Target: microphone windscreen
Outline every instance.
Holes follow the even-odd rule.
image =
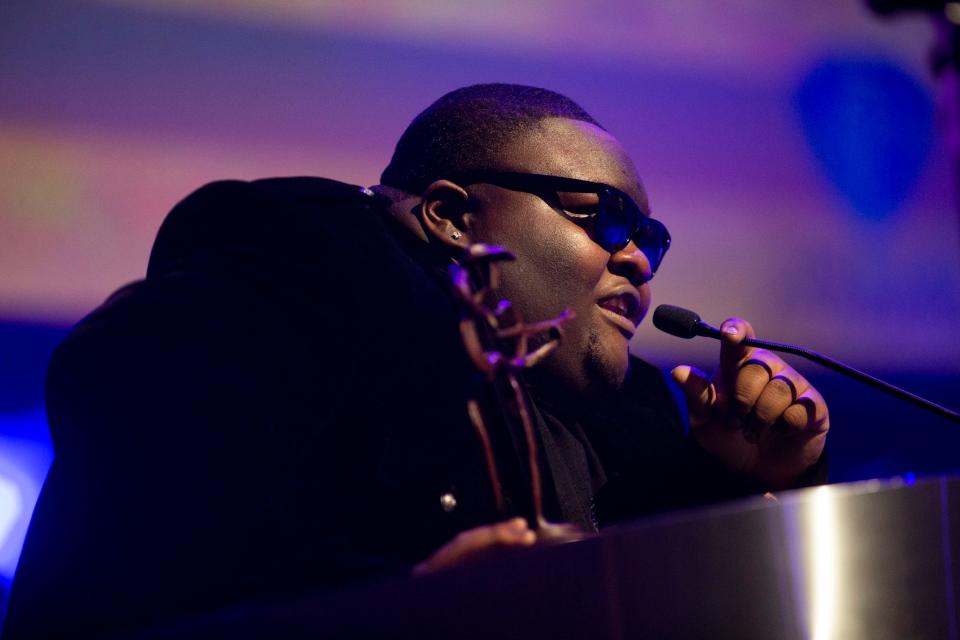
[[[663,304],[657,307],[653,315],[653,323],[655,327],[665,332],[678,337],[689,339],[698,335],[697,327],[700,322],[700,318],[698,314],[690,310],[675,306]]]

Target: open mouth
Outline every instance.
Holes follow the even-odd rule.
[[[639,312],[640,304],[637,298],[627,293],[622,293],[603,298],[597,302],[598,306],[616,316],[621,321],[617,323],[622,325],[632,334],[639,323]]]

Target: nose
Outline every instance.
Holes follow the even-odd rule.
[[[654,275],[649,261],[646,256],[631,240],[626,246],[610,255],[609,266],[610,271],[626,278],[637,288],[650,281]]]

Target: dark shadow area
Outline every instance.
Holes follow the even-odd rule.
[[[843,482],[879,477],[908,474],[920,476],[936,475],[960,471],[960,426],[940,417],[838,375],[807,371],[807,376],[826,398],[831,412],[831,434],[829,440],[831,482]],[[960,402],[960,371],[936,373],[884,372],[870,372],[884,380],[956,411]]]

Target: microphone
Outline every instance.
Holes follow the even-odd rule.
[[[752,338],[746,338],[741,344],[800,356],[863,383],[957,423],[960,423],[960,414],[823,355],[797,346]],[[701,321],[700,316],[693,311],[672,305],[659,305],[653,313],[653,325],[662,331],[681,338],[689,339],[699,336],[721,339],[721,333],[719,329]]]
[[[720,339],[720,330],[703,322],[698,314],[690,310],[676,306],[664,304],[657,307],[654,312],[653,319],[654,326],[662,331],[681,338],[688,339],[698,336],[710,337]]]

